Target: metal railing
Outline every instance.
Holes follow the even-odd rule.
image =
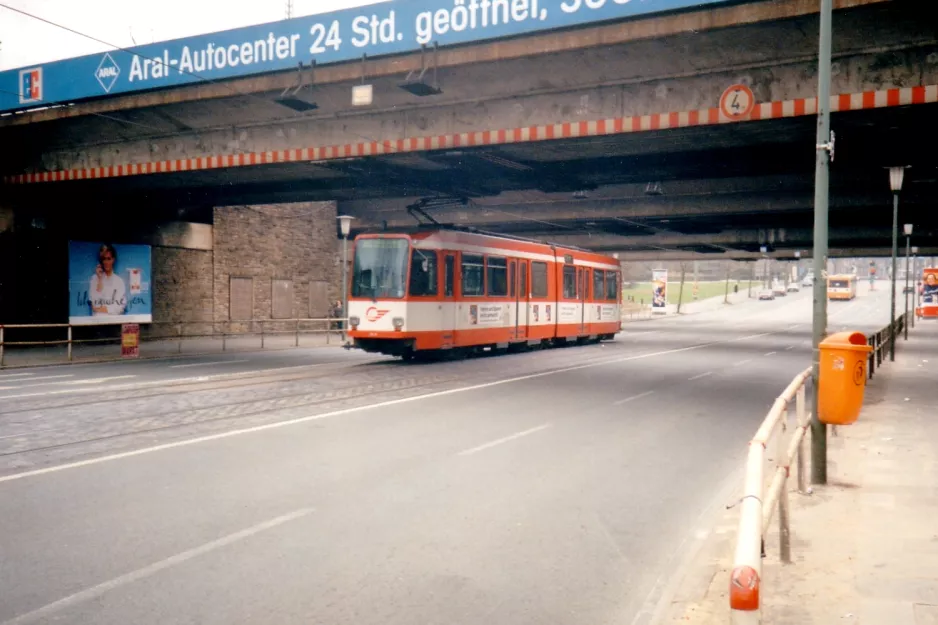
[[[868,362],[869,378],[872,379],[877,368],[881,366],[883,362],[887,357],[887,352],[890,356],[895,353],[895,340],[903,331],[908,322],[907,315],[911,317],[915,312],[905,313],[895,319],[895,327],[890,324],[875,333],[868,336],[868,344],[873,347],[873,351],[870,353]],[[909,339],[906,333],[905,340]]]
[[[344,338],[344,328],[347,324],[347,318],[258,319],[239,321],[210,321],[156,322],[141,324],[141,344],[146,342],[167,341],[177,343],[176,353],[182,353],[183,343],[188,340],[199,339],[221,340],[221,350],[226,352],[229,340],[246,337],[260,337],[260,348],[264,349],[268,338],[293,334],[293,346],[298,348],[301,335],[325,335],[326,344],[330,343],[333,335],[337,335],[340,341]],[[0,367],[5,366],[5,356],[10,348],[29,348],[65,346],[65,360],[72,363],[76,345],[120,344],[120,324],[100,326],[60,324],[0,324]],[[84,332],[95,333],[110,332],[114,336],[100,336],[88,338],[76,338],[76,333]],[[34,336],[28,340],[9,340],[13,333]]]
[[[808,368],[796,376],[775,402],[749,444],[743,493],[739,503],[740,513],[733,569],[730,579],[730,612],[732,625],[749,625],[761,623],[761,593],[762,559],[765,555],[765,538],[777,509],[779,524],[779,546],[781,563],[791,564],[790,523],[788,489],[791,465],[795,462],[798,493],[811,494],[811,489],[807,485],[805,440],[812,416],[806,409],[806,387],[812,376],[812,368]],[[887,349],[892,349],[896,337],[900,335],[907,320],[904,314],[893,323],[866,338],[874,348],[869,357],[870,378],[875,366],[881,366]],[[765,482],[767,446],[772,437],[777,435],[776,465],[770,472],[772,479],[766,489]],[[784,435],[791,424],[790,413],[793,401],[795,410],[794,429],[788,441]],[[836,437],[836,426],[831,434]]]
[[[799,374],[776,400],[749,445],[743,494],[739,502],[740,516],[733,570],[730,581],[730,606],[733,625],[741,625],[761,622],[760,587],[764,549],[764,537],[769,528],[775,508],[778,507],[781,560],[786,563],[791,562],[789,505],[787,483],[792,461],[796,458],[798,488],[800,492],[806,492],[806,479],[804,442],[811,415],[806,410],[805,387],[812,374],[812,369],[808,368]],[[765,488],[764,477],[766,446],[779,427],[777,441],[776,464],[769,488]],[[783,433],[788,429],[790,407],[794,399],[796,416],[791,440],[786,443]]]
[[[650,306],[642,304],[637,304],[633,302],[623,302],[620,308],[620,312],[622,321],[633,321],[645,319],[650,319],[652,316],[652,310]]]

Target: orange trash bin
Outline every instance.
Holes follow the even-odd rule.
[[[862,407],[867,376],[867,363],[869,354],[873,348],[868,343],[865,335],[858,332],[841,332],[829,336],[820,343],[820,361],[818,397],[818,417],[821,422],[832,425],[848,425],[856,421]]]

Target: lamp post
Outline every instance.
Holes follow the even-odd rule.
[[[914,276],[912,280],[913,288],[913,307],[912,322],[914,328],[916,313],[919,303],[919,289],[917,284],[917,280]],[[911,250],[912,252],[912,271],[915,277],[918,275],[917,262],[917,256],[919,249],[917,246],[912,246]]]
[[[818,76],[817,101],[818,105],[817,128],[815,145],[816,157],[814,207],[813,252],[812,264],[814,271],[812,337],[812,378],[814,391],[812,395],[811,448],[812,484],[827,484],[827,425],[820,421],[818,410],[818,385],[820,369],[820,344],[826,334],[827,326],[826,265],[829,245],[829,169],[834,150],[834,138],[830,128],[830,101],[832,58],[831,44],[833,0],[820,0]]]
[[[910,259],[910,240],[913,230],[913,224],[904,224],[903,229],[906,239],[906,258],[904,295],[905,307],[904,340],[908,341],[909,311],[909,283],[910,267],[909,263]]]
[[[348,293],[349,289],[348,280],[348,238],[350,231],[351,222],[354,218],[347,215],[337,216],[343,241],[342,248],[342,291],[343,313],[346,320],[349,318],[348,304]],[[346,322],[341,322],[343,330],[343,339],[347,331]]]
[[[891,294],[890,355],[890,361],[895,361],[895,333],[896,283],[897,261],[898,233],[898,201],[904,178],[905,167],[889,167],[890,184],[890,188],[893,194],[893,214],[892,237],[891,278]]]

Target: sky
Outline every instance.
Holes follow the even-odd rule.
[[[0,5],[7,5],[36,15],[120,47],[138,45],[281,20],[286,17],[286,0],[0,0]],[[17,13],[0,6],[0,71],[105,51],[113,48]],[[293,15],[297,17],[372,4],[383,0],[293,0]]]

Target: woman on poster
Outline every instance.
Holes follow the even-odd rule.
[[[123,281],[115,272],[117,257],[116,249],[110,244],[103,244],[100,248],[98,254],[99,262],[95,270],[95,275],[91,277],[89,287],[89,300],[93,315],[123,315],[126,308],[126,288]]]
[[[924,304],[938,304],[938,276],[934,273],[928,273],[925,277],[924,283],[921,290],[922,302]]]

